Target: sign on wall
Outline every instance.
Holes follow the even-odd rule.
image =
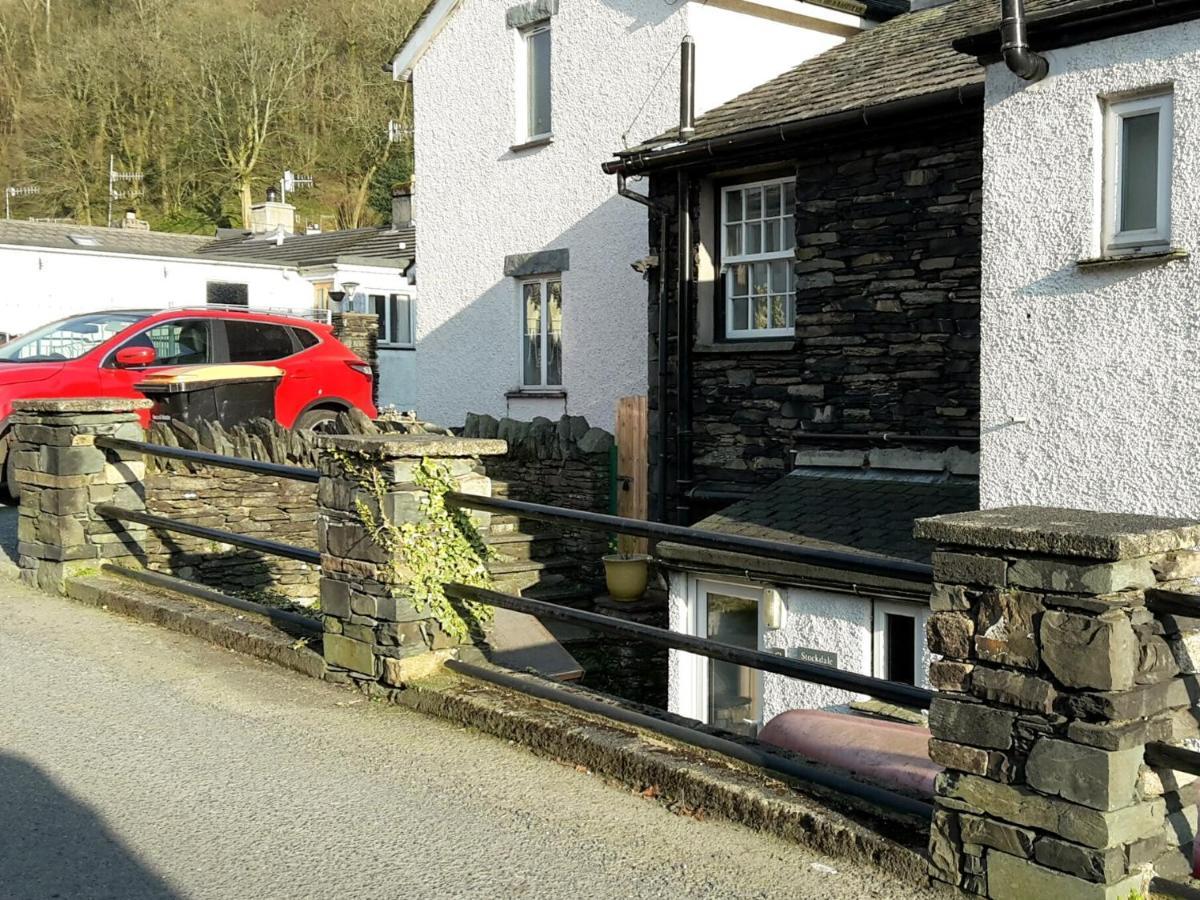
[[[787,648],[786,653],[787,657],[802,661],[836,668],[838,664],[838,657],[836,653],[822,650],[800,647]]]

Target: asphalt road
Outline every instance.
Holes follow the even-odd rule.
[[[675,816],[660,805],[500,741],[285,672],[192,639],[37,593],[0,577],[0,897],[5,900],[187,898],[581,898],[770,897],[815,898],[914,897],[911,888],[732,825]]]

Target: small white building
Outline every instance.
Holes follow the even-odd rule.
[[[981,57],[986,65],[984,204],[982,272],[982,502],[985,507],[1033,504],[1190,517],[1200,517],[1200,483],[1194,476],[1200,445],[1200,406],[1195,402],[1200,324],[1200,271],[1191,255],[1200,248],[1200,4],[1099,2],[1055,6],[1043,15],[1031,3],[1029,45],[1048,62],[1048,76],[1037,82],[1022,81],[1000,59],[999,25],[955,43],[958,49]]]
[[[709,0],[622,0],[617,4],[598,0],[432,0],[393,60],[394,77],[413,80],[415,165],[421,200],[422,304],[417,320],[417,412],[424,418],[456,426],[468,411],[520,418],[584,415],[593,424],[612,430],[618,397],[646,393],[646,288],[631,264],[647,257],[646,209],[617,194],[615,181],[599,169],[613,147],[635,145],[679,122],[679,43],[691,33],[696,47],[696,110],[710,109],[908,6],[894,0]]]
[[[413,227],[360,229],[309,235],[292,235],[286,216],[292,208],[286,204],[263,203],[253,209],[264,225],[270,217],[273,230],[249,234],[238,232],[220,239],[153,232],[139,228],[110,228],[0,220],[0,268],[9,284],[0,311],[0,332],[14,336],[63,317],[94,310],[126,308],[146,309],[213,304],[245,305],[252,308],[303,311],[330,308],[330,294],[344,292],[347,308],[380,315],[379,367],[381,403],[409,410],[414,404],[415,231]]]
[[[926,686],[930,658],[924,635],[931,591],[927,579],[873,575],[823,565],[779,562],[743,554],[667,543],[655,551],[669,575],[671,630],[888,680]],[[857,463],[844,454],[841,466],[798,467],[771,486],[699,522],[695,527],[719,533],[785,542],[803,547],[904,562],[929,562],[931,547],[913,539],[913,519],[978,508],[978,483],[972,476],[867,466],[868,453],[863,450]],[[672,650],[669,675],[670,711],[752,737],[765,722],[786,711],[800,709],[874,708],[876,704],[850,692]]]

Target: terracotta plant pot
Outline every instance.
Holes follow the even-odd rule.
[[[606,582],[608,593],[613,599],[630,601],[639,600],[647,588],[649,575],[648,567],[651,557],[643,554],[627,554],[619,553],[606,556],[602,558],[605,568]]]

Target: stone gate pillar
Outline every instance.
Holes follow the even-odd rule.
[[[1200,524],[1177,520],[1019,506],[918,520],[916,535],[936,542],[932,610],[927,632],[930,650],[943,658],[931,664],[930,681],[938,693],[930,709],[930,758],[946,768],[937,783],[930,851],[934,878],[991,898],[1123,898],[1145,885],[1150,871],[1174,875],[1188,872],[1198,816],[1193,778],[1145,766],[1144,747],[1150,741],[1178,742],[1196,737],[1197,679],[1181,672],[1173,652],[1183,649],[1175,630],[1146,609],[1144,589],[1200,574]]]
[[[445,465],[457,491],[485,496],[491,495],[491,480],[482,472],[481,457],[505,454],[508,445],[502,440],[457,438],[445,435],[385,435],[321,437],[323,452],[320,465],[318,539],[321,552],[321,608],[324,624],[324,653],[329,681],[356,683],[371,694],[402,685],[441,659],[432,652],[449,650],[456,644],[429,612],[417,609],[410,600],[404,549],[378,537],[379,526],[419,523],[425,515],[429,492],[416,483],[418,468],[425,458]],[[470,517],[480,526],[487,525],[488,515],[474,512]]]
[[[108,435],[139,441],[146,439],[137,411],[151,407],[148,400],[91,398],[60,400],[22,400],[14,403],[12,421],[14,431],[13,466],[20,493],[18,536],[19,563],[23,580],[48,590],[60,591],[72,571],[97,566],[102,561],[120,561],[125,564],[139,564],[145,526],[103,518],[94,513],[97,505],[107,503],[144,511],[145,462],[141,454],[102,450],[94,445],[97,436]]]

